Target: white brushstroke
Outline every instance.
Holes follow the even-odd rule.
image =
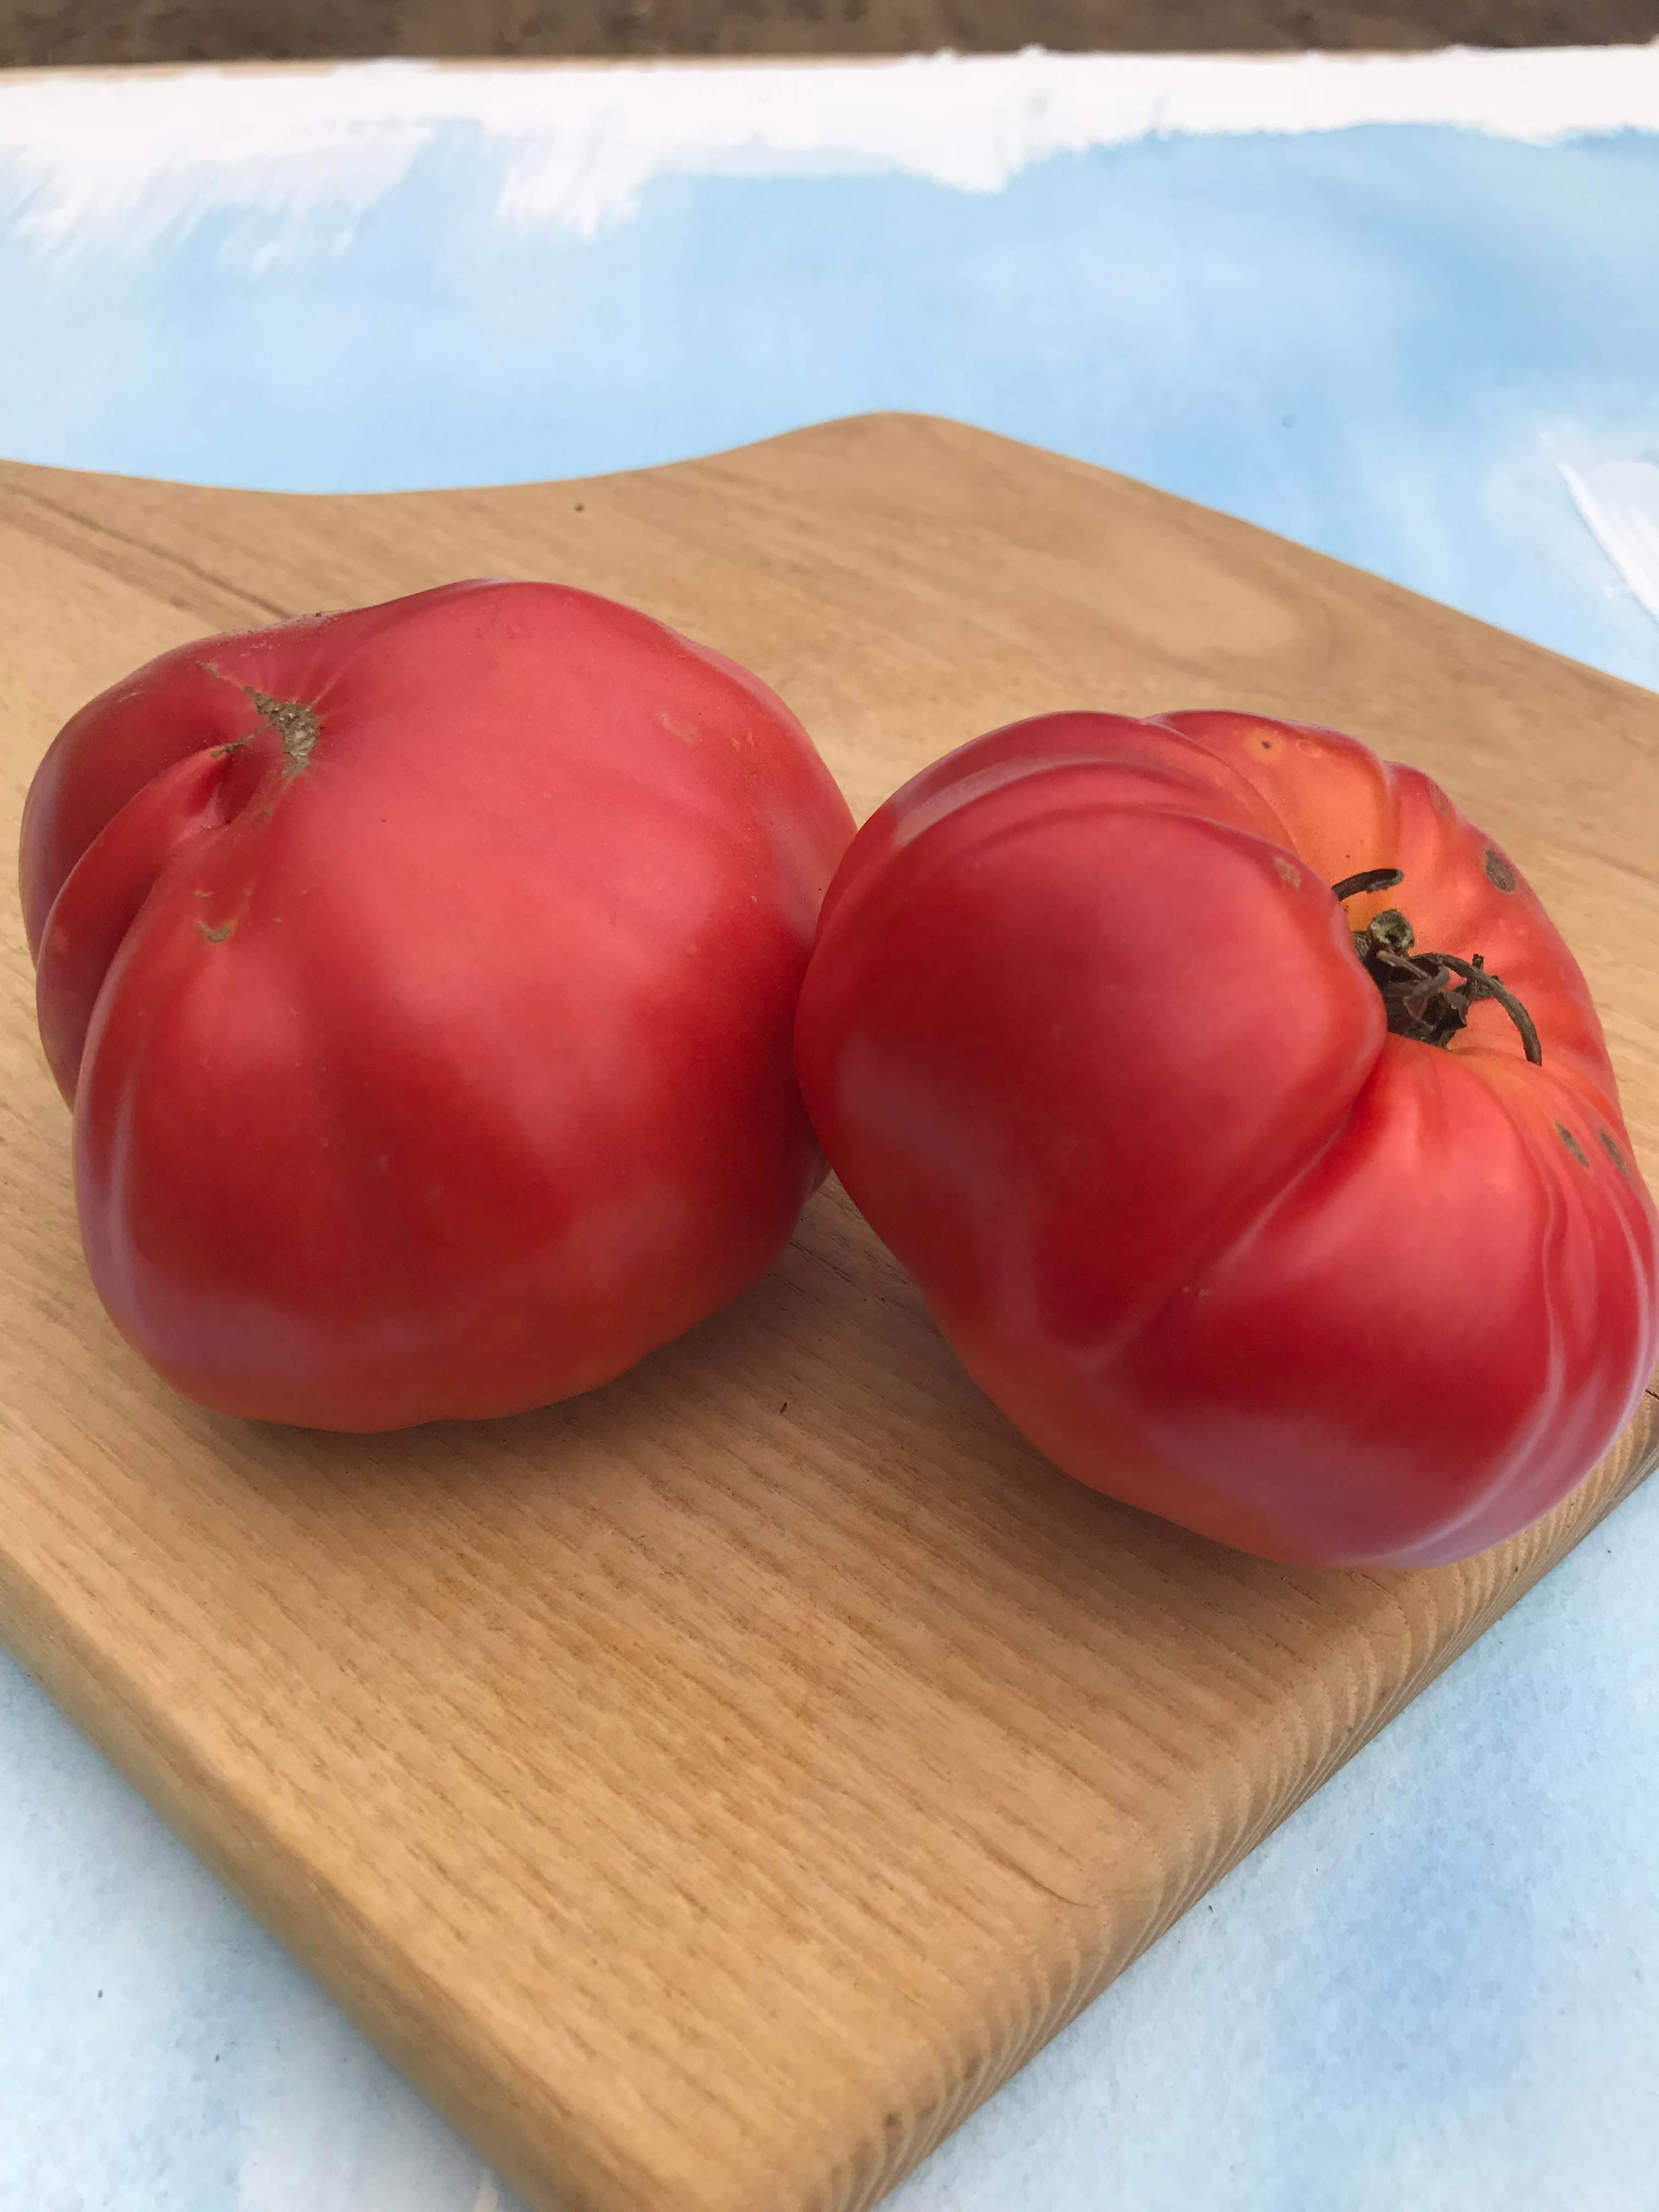
[[[1164,134],[1328,131],[1370,123],[1449,125],[1541,144],[1577,135],[1659,127],[1659,41],[1647,47],[1448,52],[1407,56],[1293,56],[936,55],[872,63],[476,66],[398,62],[298,70],[16,75],[0,82],[0,178],[9,164],[23,189],[15,225],[44,250],[90,242],[137,252],[209,208],[352,223],[402,180],[442,131],[470,129],[506,157],[497,209],[508,223],[554,226],[583,240],[635,212],[643,186],[659,176],[906,173],[965,191],[994,192],[1037,161]]]
[[[1659,464],[1644,459],[1597,461],[1580,468],[1560,463],[1560,472],[1582,519],[1635,599],[1659,623]]]

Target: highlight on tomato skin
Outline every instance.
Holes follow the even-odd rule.
[[[725,1304],[770,1265],[825,1170],[792,1071],[792,1018],[823,892],[854,829],[847,805],[799,721],[755,676],[630,608],[554,584],[477,581],[177,647],[87,704],[58,734],[33,780],[24,817],[19,874],[47,1060],[73,1110],[76,1199],[89,1272],[118,1328],[170,1384],[227,1413],[358,1431],[525,1410],[594,1387]]]
[[[1176,713],[1147,720],[1079,711],[994,730],[924,769],[862,826],[830,887],[796,1020],[796,1066],[820,1139],[848,1194],[915,1279],[966,1368],[1030,1441],[1078,1480],[1226,1543],[1294,1565],[1427,1565],[1463,1558],[1521,1530],[1560,1502],[1616,1440],[1659,1358],[1659,1223],[1635,1162],[1587,981],[1514,860],[1427,777],[1334,732],[1233,712]]]

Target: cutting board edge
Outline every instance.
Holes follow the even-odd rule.
[[[824,417],[678,459],[556,477],[507,478],[477,483],[328,492],[289,490],[219,484],[130,472],[70,467],[0,456],[0,492],[9,477],[155,488],[215,500],[265,500],[313,505],[328,502],[412,502],[477,495],[529,494],[574,487],[639,482],[747,461],[791,445],[802,447],[841,434],[890,431],[948,434],[1042,459],[1085,477],[1103,477],[1128,491],[1248,537],[1255,548],[1264,543],[1358,579],[1407,605],[1471,627],[1530,656],[1539,656],[1659,710],[1659,691],[1622,677],[1261,523],[1113,467],[954,416],[919,409],[876,408]],[[170,557],[157,545],[137,548],[161,561]],[[271,618],[283,621],[303,611],[297,607]],[[27,493],[29,484],[14,481],[12,489]]]
[[[38,1585],[28,1584],[0,1553],[0,1642],[15,1662],[273,1940],[316,1979],[371,2043],[415,2085],[500,2175],[540,2212],[629,2212],[650,2200],[635,2193],[647,2177],[617,2177],[621,2161],[606,2148],[583,2158],[585,2124],[572,2108],[558,2114],[558,2129],[577,2154],[558,2172],[550,2152],[525,2166],[515,2145],[492,2146],[495,2125],[464,2088],[467,2059],[441,2069],[428,2055],[443,2049],[443,2039],[423,2035],[374,1957],[360,1917],[336,1888],[316,1880],[301,1852],[251,1824],[245,1804],[160,1717],[142,1711],[114,1666]],[[545,2099],[545,2083],[525,2080],[520,2103]],[[430,1991],[453,2027],[457,2016],[441,1989]],[[520,2071],[498,2052],[494,2061],[502,2075]],[[360,1960],[363,1971],[342,1972],[342,1962]],[[628,2193],[610,2194],[613,2179]]]
[[[1034,2028],[983,2069],[972,2069],[973,2094],[928,2113],[903,2151],[885,2162],[874,2185],[850,2195],[811,2200],[811,2212],[874,2212],[890,2191],[1158,1942],[1176,1923],[1365,1747],[1659,1470],[1659,1370],[1611,1450],[1556,1512],[1560,1528],[1513,1573],[1495,1581],[1492,1591],[1442,1646],[1430,1645],[1419,1664],[1405,1670],[1353,1729],[1336,1737],[1329,1749],[1189,1881],[1172,1889],[1130,1945],[1103,1953],[1095,1971],[1079,1978],[1061,2002],[1042,2012]],[[1597,1474],[1621,1458],[1626,1462],[1603,1490],[1596,1490]],[[1393,1605],[1385,1585],[1379,1583],[1379,1611]],[[550,2200],[538,2212],[566,2212]],[[641,2212],[673,2212],[673,2207],[652,2205]],[[634,2212],[621,2205],[604,2212]]]
[[[363,2033],[463,2135],[495,2172],[538,2212],[722,2212],[690,2202],[640,2168],[628,2171],[619,2144],[591,2136],[578,2110],[566,2106],[531,2140],[500,2127],[487,2103],[468,2094],[467,2079],[520,2077],[512,2108],[524,2113],[546,2097],[546,2082],[524,2075],[504,2050],[455,2052],[442,2064],[443,2039],[424,2035],[395,1984],[408,1960],[387,1973],[349,1900],[316,1881],[299,1850],[257,1829],[247,1808],[160,1713],[142,1711],[113,1662],[46,1591],[0,1553],[0,1638],[14,1659],[283,1949],[310,1972]],[[1659,1389],[1651,1387],[1601,1468],[1620,1457],[1627,1463],[1577,1519],[1570,1499],[1559,1533],[1474,1607],[1454,1635],[1395,1679],[1362,1719],[1185,1882],[1172,1889],[1129,1943],[1112,1946],[1109,1918],[1097,1899],[1075,1946],[1094,1960],[1005,2048],[964,2053],[966,2092],[914,2111],[908,2132],[848,2148],[836,2182],[798,2200],[804,2212],[868,2212],[1301,1807],[1595,1530],[1659,1468]],[[1594,1472],[1575,1498],[1595,1490]]]

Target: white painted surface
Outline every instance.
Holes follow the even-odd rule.
[[[1582,471],[1563,463],[1562,476],[1586,525],[1631,595],[1659,623],[1659,463],[1645,459],[1589,462]]]
[[[501,68],[394,62],[280,73],[202,70],[134,76],[68,75],[0,81],[0,155],[15,159],[33,189],[21,230],[67,248],[102,237],[143,253],[167,224],[209,203],[307,215],[326,206],[348,222],[397,184],[443,125],[472,125],[489,143],[520,149],[501,179],[496,211],[506,224],[550,223],[585,238],[636,212],[642,187],[667,176],[845,176],[890,169],[972,192],[995,193],[1034,163],[1152,137],[1331,131],[1376,124],[1452,126],[1530,143],[1645,127],[1659,112],[1659,40],[1649,46],[1390,56],[1096,56],[921,57],[860,64],[677,65],[672,64]]]

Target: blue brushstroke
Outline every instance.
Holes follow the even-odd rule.
[[[0,295],[21,304],[0,370],[0,451],[46,463],[289,489],[387,489],[578,474],[659,463],[871,407],[945,413],[1114,467],[1245,517],[1636,680],[1659,687],[1659,627],[1632,598],[1575,514],[1545,439],[1624,455],[1659,448],[1659,137],[1633,133],[1541,148],[1441,128],[1373,127],[1295,137],[1165,138],[1044,161],[987,197],[897,175],[781,179],[663,179],[646,187],[638,216],[586,244],[551,228],[509,231],[494,212],[511,155],[469,125],[447,125],[338,251],[336,219],[208,210],[160,252],[132,258],[95,239],[50,255],[0,224]],[[22,175],[0,169],[0,210],[27,208]]]

